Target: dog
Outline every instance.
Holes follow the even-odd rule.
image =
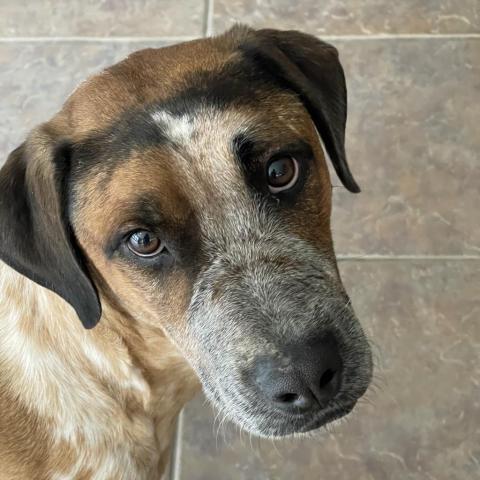
[[[236,26],[224,34],[157,49],[142,50],[80,84],[53,119],[32,130],[25,142],[10,154],[0,173],[0,480],[120,479],[157,480],[166,469],[177,414],[201,387],[215,407],[251,434],[273,438],[305,434],[349,413],[368,387],[373,373],[370,345],[353,311],[338,272],[330,228],[332,188],[326,160],[330,160],[343,185],[352,192],[359,192],[345,156],[346,90],[343,70],[335,47],[304,33]]]

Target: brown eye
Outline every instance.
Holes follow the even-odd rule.
[[[163,248],[162,242],[160,240],[156,235],[149,231],[145,230],[139,230],[130,235],[127,241],[128,248],[137,255],[144,257],[148,257],[153,256],[161,252]]]
[[[274,159],[270,161],[267,167],[267,173],[268,185],[271,192],[275,193],[289,189],[297,182],[298,178],[299,168],[297,160],[293,157],[289,156],[285,156]]]

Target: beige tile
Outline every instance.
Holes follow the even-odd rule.
[[[433,34],[442,33],[480,33],[480,5],[478,0],[409,0],[394,2],[390,0],[327,0],[320,2],[316,0],[302,0],[297,2],[290,0],[216,0],[214,21],[215,29],[218,33],[236,22],[248,23],[259,28],[263,27],[302,30],[318,35],[344,35],[353,34],[357,35],[411,33]]]
[[[132,51],[151,46],[162,46],[157,43],[105,43],[73,42],[34,42],[30,43],[0,43],[0,90],[2,97],[2,114],[0,118],[0,165],[5,160],[8,153],[20,143],[31,128],[48,119],[55,113],[77,85],[91,74],[123,58]]]
[[[349,93],[349,115],[347,125],[347,152],[351,166],[363,190],[360,195],[352,195],[342,188],[334,188],[333,230],[338,253],[367,254],[480,254],[480,230],[475,220],[480,184],[479,169],[480,136],[477,129],[480,124],[480,40],[431,40],[411,39],[392,41],[350,41],[336,42],[345,66]],[[340,185],[339,180],[334,176],[333,185]]]
[[[189,480],[325,480],[472,480],[480,477],[480,307],[478,301],[478,286],[480,282],[480,262],[371,262],[342,262],[341,270],[359,316],[370,336],[377,346],[376,388],[372,389],[346,422],[314,439],[273,443],[249,438],[248,434],[241,435],[232,427],[218,428],[219,422],[214,423],[211,411],[198,399],[186,409],[184,433],[182,479]]]
[[[0,5],[0,37],[25,36],[134,36],[138,37],[155,36],[202,35],[205,2],[201,0],[83,0],[1,0]]]

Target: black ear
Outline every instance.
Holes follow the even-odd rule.
[[[265,29],[255,32],[242,46],[245,53],[259,63],[287,88],[295,92],[307,108],[316,126],[337,174],[344,185],[351,192],[358,193],[360,189],[349,168],[345,152],[345,132],[347,109],[347,94],[344,74],[336,48],[312,36],[295,31],[284,31]]]
[[[85,268],[84,258],[68,222],[65,193],[68,168],[68,147],[64,146],[59,148],[52,145],[50,140],[44,133],[31,136],[29,140],[11,153],[0,172],[0,259],[23,275],[58,294],[73,306],[85,328],[93,328],[98,322],[101,315],[101,306],[96,290]]]

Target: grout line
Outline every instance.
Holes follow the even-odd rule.
[[[330,34],[323,35],[321,34],[316,36],[323,39],[338,40],[359,40],[363,41],[376,40],[385,40],[408,39],[466,39],[471,38],[476,39],[480,39],[480,33],[468,33],[464,34],[460,33],[456,34],[427,34],[419,33],[421,34],[407,33],[401,33],[397,34],[376,34],[366,35],[362,34],[344,35],[328,35]]]
[[[174,440],[170,460],[170,465],[168,477],[168,480],[180,480],[181,468],[182,439],[183,435],[183,409],[178,416],[177,421]]]
[[[350,254],[339,254],[335,257],[340,261],[414,261],[418,260],[441,261],[480,261],[480,255],[384,255],[368,254],[364,255]]]
[[[198,38],[202,34],[195,36],[161,36],[157,37],[151,36],[144,37],[138,36],[126,37],[72,36],[60,36],[56,37],[52,36],[36,37],[0,37],[0,43],[12,43],[16,42],[20,43],[37,42],[91,42],[110,43],[133,42],[175,42],[188,41]],[[361,35],[317,35],[317,37],[327,40],[348,41],[352,40],[365,41],[388,40],[415,39],[480,39],[480,34],[472,33],[470,34],[383,34]],[[214,4],[214,0],[206,0],[206,9],[203,35],[210,36],[214,35],[213,14]]]
[[[0,37],[0,43],[12,43],[19,42],[17,43],[40,42],[88,42],[111,43],[134,42],[176,42],[187,41],[199,38],[199,36],[171,36],[149,37],[74,37],[76,36],[68,37],[50,37]]]
[[[205,35],[206,37],[210,37],[214,35],[213,15],[214,11],[214,0],[205,0],[206,2],[205,28]]]

